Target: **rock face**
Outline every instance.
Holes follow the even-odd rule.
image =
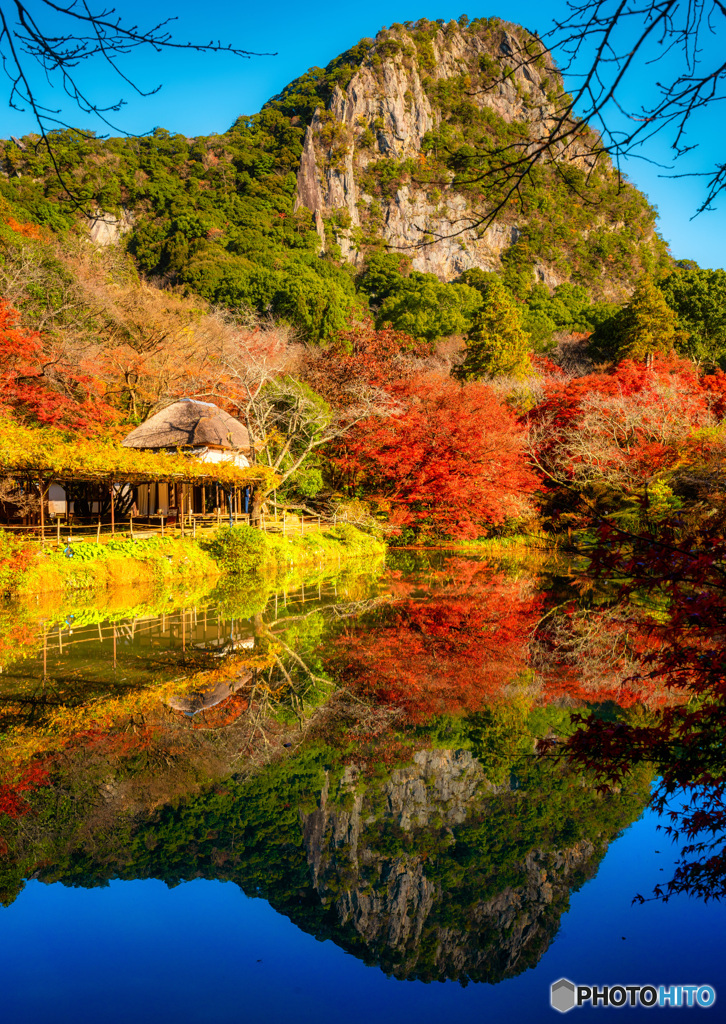
[[[89,226],[89,236],[92,242],[100,246],[104,246],[114,244],[124,235],[132,231],[135,221],[135,216],[129,211],[123,210],[120,217],[102,210],[97,210]]]
[[[455,843],[454,832],[498,792],[486,781],[481,767],[468,751],[426,750],[417,753],[411,766],[395,771],[378,792],[360,784],[355,770],[348,769],[332,794],[326,782],[315,810],[302,816],[305,848],[315,890],[340,930],[354,936],[353,950],[399,978],[496,980],[515,975],[538,960],[555,935],[576,872],[591,873],[598,859],[589,840],[557,852],[530,851],[521,867],[519,885],[495,884],[496,895],[473,893],[467,903],[430,872],[437,842],[441,853]],[[390,833],[399,837],[399,849],[389,853],[381,836]]]
[[[562,85],[549,55],[537,63],[522,64],[520,58],[529,33],[501,21],[497,29],[484,36],[461,30],[453,23],[439,29],[429,41],[422,68],[421,44],[413,33],[399,25],[379,35],[372,53],[343,88],[336,84],[325,109],[318,108],[307,132],[298,178],[296,204],[312,210],[318,225],[327,221],[344,260],[361,265],[367,244],[377,241],[412,258],[413,270],[433,273],[448,282],[468,269],[501,270],[501,256],[518,240],[526,220],[521,213],[506,212],[490,223],[481,219],[486,211],[464,190],[452,187],[453,174],[440,181],[417,185],[414,173],[406,183],[377,196],[366,190],[367,169],[384,161],[412,161],[423,169],[427,166],[426,136],[446,119],[436,99],[438,86],[447,81],[471,82],[466,99],[507,123],[525,126],[528,146],[544,139],[552,126]],[[560,144],[551,155],[583,170],[592,167],[593,158],[580,140],[574,140],[567,149]],[[552,287],[568,278],[567,269],[541,260],[533,267],[537,278]],[[481,89],[481,67],[490,68],[491,82]]]

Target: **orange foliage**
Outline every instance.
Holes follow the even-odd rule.
[[[389,606],[380,621],[361,627],[357,625],[336,640],[330,666],[334,673],[357,692],[374,701],[399,708],[409,723],[423,723],[433,714],[463,714],[479,710],[483,703],[499,696],[528,667],[529,637],[538,618],[541,600],[530,588],[479,562],[455,559],[447,568],[455,580],[423,601],[411,597]]]

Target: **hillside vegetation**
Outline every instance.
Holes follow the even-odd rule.
[[[444,243],[460,255],[440,261],[437,248],[415,247],[452,234],[450,203],[474,222],[502,199],[504,185],[499,166],[541,133],[564,100],[561,78],[548,55],[528,32],[494,18],[445,24],[422,21],[394,28],[362,41],[322,69],[313,67],[255,114],[242,116],[223,134],[191,139],[158,128],[150,137],[100,140],[85,132],[59,131],[52,138],[59,175],[35,137],[0,143],[0,189],[15,222],[38,224],[64,246],[88,233],[88,216],[99,216],[107,237],[120,231],[136,272],[153,285],[174,287],[219,306],[281,317],[314,344],[332,339],[352,314],[371,309],[378,320],[428,340],[468,330],[480,301],[475,291],[463,290],[466,269],[497,270],[520,301],[535,309],[536,341],[543,335],[541,309],[548,301],[537,281],[574,285],[579,314],[591,299],[624,298],[640,273],[665,266],[665,248],[655,232],[655,214],[643,195],[622,180],[605,155],[590,165],[569,153],[558,161],[541,164],[522,183],[518,199],[500,212],[495,227],[505,242],[493,247],[485,226]],[[308,129],[319,157],[317,171],[324,197],[319,210],[309,209],[301,195],[298,174]],[[390,80],[393,76],[422,132],[404,118],[400,140],[392,127]],[[407,241],[388,226],[395,203],[403,204],[403,236],[424,219],[428,229]],[[341,121],[341,104],[350,92],[371,116]],[[392,247],[383,291],[370,257]],[[522,54],[538,54],[527,70],[515,66]],[[348,195],[338,187],[347,166],[352,173]],[[598,312],[579,316],[579,326],[594,327]]]

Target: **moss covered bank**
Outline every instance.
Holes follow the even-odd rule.
[[[122,586],[188,586],[196,581],[272,579],[285,574],[292,568],[303,569],[336,565],[350,559],[381,557],[386,549],[383,543],[347,524],[342,524],[327,530],[315,531],[302,536],[284,536],[265,533],[247,526],[223,527],[210,538],[199,540],[177,538],[113,539],[101,544],[84,543],[41,549],[17,545],[7,540],[0,548],[0,587],[5,595],[23,595],[86,591],[103,591]]]

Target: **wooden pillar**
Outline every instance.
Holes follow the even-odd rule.
[[[111,516],[111,531],[112,537],[115,533],[115,519],[114,496],[114,486],[112,481],[110,488]],[[115,638],[115,632],[114,635]]]
[[[41,545],[44,545],[45,539],[45,518],[44,511],[45,495],[47,489],[43,480],[41,478],[40,487],[40,517],[41,539]]]

